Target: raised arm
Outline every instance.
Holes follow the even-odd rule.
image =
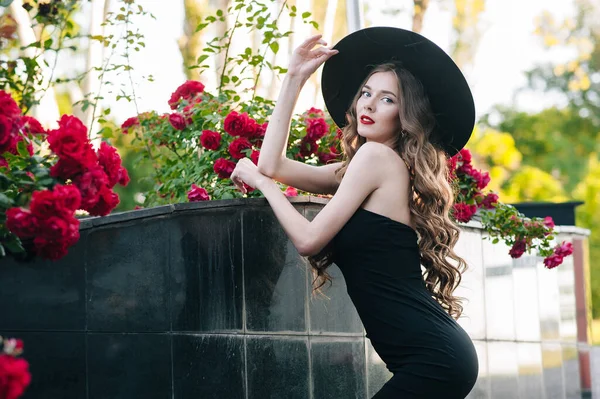
[[[292,114],[300,92],[305,83],[318,67],[337,52],[326,47],[313,48],[316,44],[326,45],[319,34],[309,38],[295,50],[292,56],[288,70],[283,82],[275,108],[271,116],[261,149],[258,165],[258,169],[261,173],[285,184],[313,193],[334,193],[338,185],[335,172],[340,166],[335,164],[318,167],[312,166],[286,158],[286,151],[289,135]]]

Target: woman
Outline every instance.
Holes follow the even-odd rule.
[[[373,398],[465,398],[473,387],[478,373],[477,355],[469,337],[456,321],[462,310],[461,302],[452,295],[467,264],[453,250],[460,230],[449,217],[454,196],[448,177],[447,158],[462,148],[468,140],[474,124],[473,100],[465,79],[451,59],[437,46],[420,35],[399,28],[366,28],[347,36],[331,50],[319,35],[309,38],[294,52],[262,146],[258,167],[247,159],[241,159],[230,178],[243,192],[245,183],[262,191],[286,233],[301,255],[309,257],[320,286],[330,278],[325,269],[334,261],[343,273],[349,293],[373,346],[394,375]],[[313,72],[324,62],[322,88],[327,109],[338,126],[343,127],[344,162],[316,167],[285,158],[291,116],[300,89]],[[310,223],[290,203],[272,179],[309,192],[335,194]]]

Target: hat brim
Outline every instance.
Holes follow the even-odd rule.
[[[323,67],[321,88],[326,107],[334,121],[341,128],[347,124],[346,115],[352,102],[362,83],[376,65],[392,61],[400,61],[403,67],[409,71],[422,83],[428,96],[437,124],[434,134],[435,141],[439,141],[450,156],[454,155],[464,147],[472,134],[475,122],[475,108],[472,93],[464,76],[452,59],[437,45],[421,35],[411,31],[392,27],[372,27],[357,31],[345,37],[334,46],[340,52],[327,60]]]

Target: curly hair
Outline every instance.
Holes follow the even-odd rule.
[[[349,163],[366,139],[358,134],[356,106],[363,86],[373,74],[380,72],[394,72],[398,79],[400,128],[395,145],[395,150],[404,161],[409,170],[413,195],[409,202],[410,211],[416,225],[422,267],[425,269],[424,278],[427,289],[435,300],[453,317],[458,319],[463,311],[462,298],[453,296],[453,292],[461,282],[461,276],[467,268],[466,261],[455,253],[454,247],[459,238],[460,228],[449,216],[455,200],[455,192],[449,180],[448,156],[441,146],[441,142],[436,135],[436,121],[424,88],[418,79],[398,63],[387,63],[376,66],[364,81],[354,99],[348,113],[348,124],[343,129],[342,145],[344,156],[343,163],[336,173],[339,181],[343,176]],[[326,270],[332,263],[332,250],[331,243],[318,254],[308,257],[314,276],[313,287],[316,292],[327,282],[331,283],[331,277]]]

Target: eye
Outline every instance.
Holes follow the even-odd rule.
[[[388,97],[385,97],[382,99],[386,102],[391,104],[395,102],[390,98]]]
[[[361,94],[361,96],[365,97],[369,97],[371,96],[369,92],[365,90],[363,90]]]

